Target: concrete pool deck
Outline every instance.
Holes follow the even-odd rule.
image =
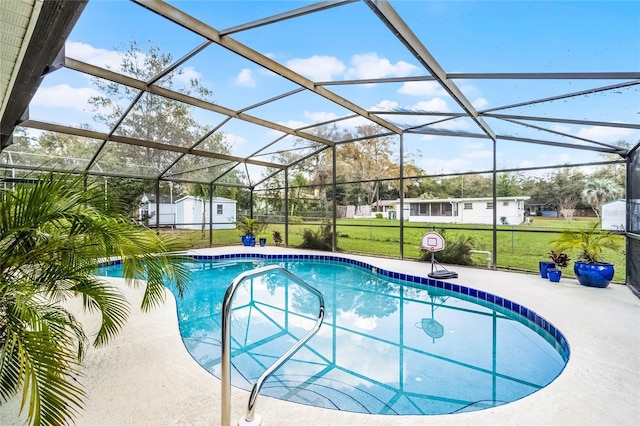
[[[534,310],[561,330],[568,340],[571,350],[570,360],[562,374],[548,386],[525,398],[499,407],[473,412],[439,416],[397,416],[357,414],[294,404],[262,396],[258,399],[257,410],[266,425],[490,425],[498,424],[547,425],[640,425],[640,300],[625,286],[612,284],[606,289],[582,287],[575,280],[563,278],[560,283],[554,284],[534,275],[471,268],[451,267],[460,277],[449,281],[496,294]],[[185,349],[179,333],[175,302],[168,291],[166,304],[146,314],[134,308],[127,324],[118,337],[107,347],[89,350],[84,363],[85,376],[82,382],[87,393],[85,408],[77,417],[77,425],[220,425],[220,382],[196,363]],[[378,267],[408,274],[425,276],[431,269],[427,263],[350,255],[342,255],[366,262]],[[275,247],[224,247],[211,249],[195,250],[192,254],[267,253],[312,253],[308,251]],[[19,400],[14,399],[0,407],[0,425],[23,424],[25,416],[17,417]],[[247,402],[248,392],[233,389],[232,424],[241,417]],[[140,306],[141,289],[122,287],[133,306]],[[88,335],[98,326],[98,319],[94,316],[83,315]],[[122,285],[122,280],[113,279],[114,284]]]

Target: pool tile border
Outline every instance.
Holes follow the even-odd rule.
[[[304,254],[275,254],[253,253],[237,253],[233,254],[209,255],[187,255],[183,257],[198,260],[223,260],[246,259],[269,260],[310,260],[323,263],[342,263],[363,268],[373,273],[390,278],[413,283],[428,287],[432,287],[449,291],[474,299],[478,300],[480,304],[484,302],[497,306],[515,314],[527,320],[542,330],[546,331],[553,340],[551,344],[568,360],[570,355],[570,346],[565,336],[551,323],[535,312],[519,304],[499,296],[448,281],[443,281],[425,277],[412,275],[386,270],[362,261],[345,257],[330,255]],[[118,259],[104,262],[103,266],[117,265],[122,262]]]

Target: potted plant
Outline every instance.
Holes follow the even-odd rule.
[[[565,230],[552,244],[555,250],[560,251],[579,250],[578,259],[574,264],[574,272],[580,284],[587,286],[606,288],[614,277],[614,265],[603,261],[602,256],[603,248],[618,249],[619,243],[616,239],[614,234],[597,229],[598,223],[593,228],[580,230]]]
[[[540,261],[539,264],[539,268],[540,276],[543,278],[548,278],[548,271],[549,269],[553,269],[555,267],[555,263],[551,261]]]
[[[259,221],[258,219],[244,216],[237,222],[237,228],[241,231],[242,235],[242,242],[244,246],[255,246],[255,241],[256,235],[260,234],[266,227],[267,223]]]
[[[567,267],[570,260],[567,254],[559,251],[550,251],[550,258],[554,264],[554,268],[549,268],[547,271],[548,277],[551,282],[559,282],[561,278],[562,274],[562,268]]]

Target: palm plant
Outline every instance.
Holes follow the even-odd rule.
[[[164,281],[172,281],[181,295],[188,280],[188,270],[179,264],[180,259],[168,255],[173,247],[151,231],[105,206],[104,195],[98,185],[86,184],[86,176],[59,176],[45,175],[32,184],[22,184],[0,193],[0,404],[21,393],[21,410],[28,406],[28,419],[30,424],[56,425],[72,422],[74,416],[83,406],[84,392],[78,380],[81,376],[80,367],[88,340],[78,320],[65,308],[64,301],[77,296],[82,298],[84,309],[102,314],[101,326],[93,342],[94,346],[104,345],[119,332],[126,320],[129,310],[128,302],[117,289],[95,275],[101,262],[112,257],[121,257],[124,267],[124,274],[129,284],[135,284],[142,276],[147,279],[141,309],[146,311],[165,300]]]
[[[612,180],[604,178],[595,178],[590,181],[582,192],[581,196],[585,202],[592,206],[592,209],[595,213],[597,217],[600,217],[602,204],[606,202],[617,198],[623,196],[625,190]]]
[[[617,249],[620,245],[615,235],[607,231],[600,231],[597,223],[590,229],[580,229],[578,230],[570,229],[563,231],[557,239],[551,243],[552,247],[558,252],[562,252],[570,250],[578,250],[578,259],[587,263],[600,263],[603,261],[602,256],[602,252],[604,248]]]
[[[266,222],[261,221],[256,218],[252,218],[247,216],[243,216],[240,220],[237,221],[237,227],[244,236],[256,236],[264,231],[268,225]]]

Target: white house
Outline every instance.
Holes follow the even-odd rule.
[[[408,198],[404,199],[404,219],[413,222],[457,223],[478,224],[493,224],[493,209],[496,207],[498,224],[508,224],[515,225],[524,222],[525,216],[524,202],[531,198],[528,196],[513,196],[509,197],[497,197],[497,207],[493,203],[493,198],[489,197],[483,198],[462,198],[430,199]],[[382,201],[380,205],[386,213],[391,210],[398,212],[400,208],[400,199],[390,202],[390,200]]]
[[[602,204],[601,209],[601,229],[606,230],[625,231],[626,225],[626,200],[619,199]]]
[[[203,206],[202,199],[191,196],[186,196],[175,201],[176,217],[176,228],[181,229],[201,229],[203,220],[203,207],[204,213],[205,228],[208,229],[210,216],[209,211],[209,203],[206,199]],[[236,226],[236,207],[237,201],[222,197],[215,197],[212,199],[213,211],[213,229],[234,229]]]

